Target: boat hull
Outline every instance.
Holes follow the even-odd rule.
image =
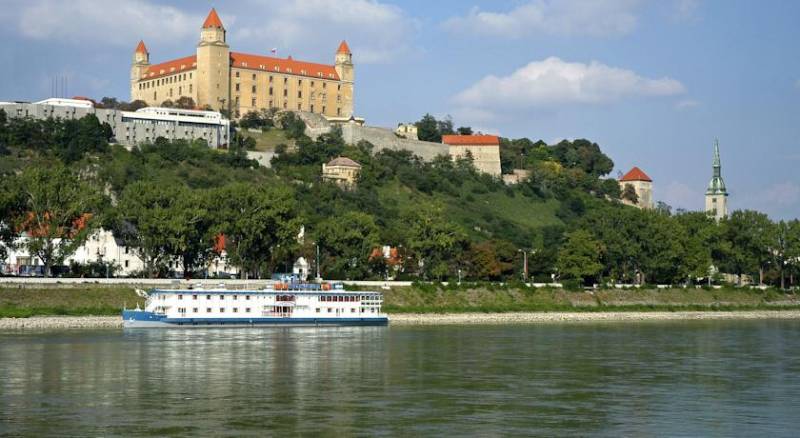
[[[124,328],[157,328],[180,327],[186,328],[199,327],[246,327],[263,326],[267,327],[288,326],[303,326],[307,327],[322,326],[388,326],[388,317],[342,318],[303,318],[281,317],[237,318],[170,318],[147,311],[125,310],[122,315]]]

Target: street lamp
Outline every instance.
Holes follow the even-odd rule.
[[[524,249],[518,249],[518,252],[521,252],[523,255],[523,282],[527,282],[528,278],[528,250]]]

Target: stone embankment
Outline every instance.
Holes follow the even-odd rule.
[[[800,319],[800,311],[793,310],[781,311],[762,310],[764,311],[697,311],[675,312],[533,312],[487,313],[433,314],[390,314],[390,324],[394,326],[468,325],[497,325],[551,323],[614,322],[717,320]],[[26,318],[0,318],[0,330],[32,330],[95,329],[122,328],[122,319],[118,316],[42,316]]]

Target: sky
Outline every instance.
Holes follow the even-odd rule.
[[[800,1],[689,0],[518,0],[514,1],[264,0],[187,1],[123,0],[0,0],[0,38],[0,100],[38,100],[52,96],[54,78],[67,78],[67,96],[112,96],[129,101],[130,59],[140,38],[146,42],[153,63],[194,54],[201,24],[212,6],[217,9],[227,30],[231,50],[268,55],[276,47],[278,56],[332,64],[339,41],[346,38],[352,50],[356,70],[355,111],[371,125],[390,127],[418,120],[424,113],[453,118],[454,124],[507,137],[541,139],[551,144],[562,139],[586,138],[597,143],[616,162],[612,177],[637,165],[654,180],[654,198],[687,210],[703,209],[703,194],[710,178],[714,139],[719,139],[730,209],[757,209],[776,219],[800,218],[800,53],[796,47],[800,37]]]

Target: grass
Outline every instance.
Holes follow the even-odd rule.
[[[641,290],[609,290],[572,292],[553,288],[534,289],[519,285],[504,285],[483,283],[465,284],[460,285],[419,284],[384,291],[384,310],[388,313],[452,313],[555,312],[696,311],[800,310],[800,303],[795,295],[788,295],[772,290],[765,291],[733,288],[716,290],[693,289]],[[41,315],[89,316],[119,315],[124,305],[129,308],[144,305],[144,300],[135,293],[134,288],[125,286],[85,285],[75,286],[56,285],[30,288],[0,287],[0,317],[27,317]]]
[[[69,316],[102,315],[120,315],[123,306],[130,308],[138,305],[143,306],[144,300],[136,294],[134,288],[125,286],[80,285],[79,287],[67,287],[61,285],[53,287],[20,288],[16,287],[0,287],[0,317],[27,317],[39,315],[65,315]]]
[[[244,129],[239,132],[244,136],[253,138],[256,142],[255,151],[272,152],[280,144],[285,144],[290,148],[294,147],[295,141],[287,138],[284,130],[272,128],[261,133],[253,132],[249,132]]]

